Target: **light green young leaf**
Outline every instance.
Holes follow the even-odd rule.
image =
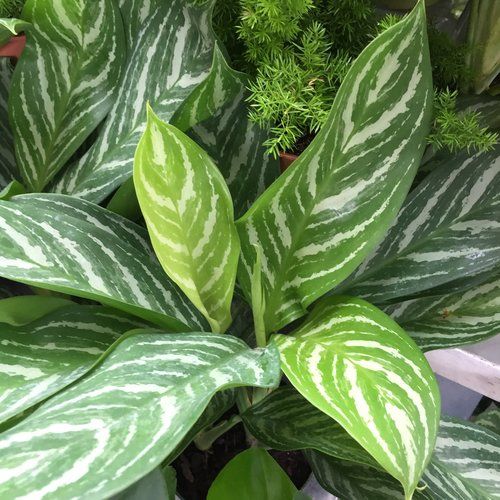
[[[23,326],[14,326],[3,324],[0,329],[0,413],[0,423],[26,410],[67,386],[89,371],[103,353],[121,334],[145,324],[114,310],[97,306],[81,306],[74,304],[53,311]],[[33,303],[30,296],[8,299],[24,302],[26,307],[30,307]]]
[[[255,200],[279,175],[279,161],[270,156],[263,145],[268,137],[268,131],[251,122],[248,117],[249,111],[246,101],[248,81],[246,75],[230,68],[219,49],[214,50],[214,59],[209,76],[188,98],[174,117],[172,123],[185,132],[200,145],[214,160],[225,179],[233,198],[236,216],[240,218]]]
[[[142,228],[94,204],[67,196],[50,194],[46,195],[26,195],[15,197],[9,202],[0,201],[0,247],[2,251],[0,258],[0,276],[17,281],[47,289],[93,299],[177,331],[201,330],[207,325],[201,316],[165,274],[155,257],[147,240],[147,232]]]
[[[9,124],[8,109],[8,99],[10,90],[12,74],[13,70],[9,58],[0,58],[0,188],[4,188],[17,177],[17,172],[13,141],[11,129]]]
[[[437,161],[430,174],[412,191],[385,239],[357,270],[350,280],[341,286],[338,290],[378,303],[419,294],[423,295],[429,289],[429,295],[434,295],[433,288],[472,275],[480,274],[497,266],[500,258],[500,144],[493,151],[471,155],[465,152],[458,155]]]
[[[9,109],[15,141],[17,162],[26,186],[35,191],[40,191],[71,157],[82,143],[104,118],[111,107],[114,93],[121,79],[122,64],[125,58],[125,41],[122,22],[118,7],[113,0],[95,0],[91,2],[83,0],[45,1],[28,0],[22,15],[34,24],[27,35],[27,44],[13,77]]]
[[[0,46],[1,46],[8,42],[11,37],[15,36],[31,27],[31,23],[19,19],[11,18],[0,18]]]
[[[255,258],[254,244],[261,246],[263,258],[263,281],[266,298],[266,327],[268,331],[276,331],[293,320],[304,315],[308,306],[346,278],[383,236],[403,203],[421,159],[431,116],[432,86],[426,34],[425,7],[420,1],[413,12],[396,25],[383,33],[368,45],[351,67],[340,88],[329,116],[321,131],[306,151],[257,201],[238,223],[242,247],[241,284],[248,298],[250,291],[250,278]]]
[[[275,387],[279,381],[279,355],[274,348],[251,350],[242,342],[232,337],[204,333],[172,335],[140,330],[131,333],[114,346],[100,364],[88,375],[47,402],[19,424],[0,435],[0,496],[10,498],[30,495],[42,499],[46,494],[59,498],[105,498],[124,489],[158,466],[177,445],[201,415],[215,393],[221,389],[240,386]]]
[[[0,300],[0,323],[5,323],[14,326],[22,326],[37,320],[50,313],[64,307],[75,305],[72,301],[62,298],[49,296],[27,295],[21,296],[11,297]]]
[[[241,500],[293,500],[298,490],[291,480],[274,459],[262,448],[253,447],[240,453],[227,464],[219,474],[212,484],[207,495],[207,500],[233,500],[237,498]]]
[[[239,254],[239,241],[235,225],[231,196],[221,174],[209,156],[192,140],[176,128],[163,122],[149,108],[147,127],[137,149],[134,170],[134,181],[138,198],[156,254],[166,272],[208,320],[214,332],[223,334],[231,323],[230,311],[236,276]]]
[[[442,295],[419,298],[390,305],[383,310],[397,321],[424,351],[458,346],[477,342],[500,333],[500,276],[498,273],[478,286],[460,292]]]
[[[200,8],[184,0],[153,0],[146,2],[135,0],[121,0],[121,4],[130,52],[114,103],[96,142],[84,157],[75,164],[70,166],[52,187],[54,191],[78,196],[99,203],[132,175],[135,151],[146,125],[146,105],[148,101],[161,119],[167,123],[185,99],[206,77],[211,66],[214,42],[214,36],[210,25],[211,13],[211,1]]]
[[[318,303],[304,323],[292,335],[277,335],[273,337],[280,351],[283,371],[293,385],[309,402],[334,419],[393,476],[401,482],[408,496],[412,494],[431,456],[436,437],[440,411],[439,390],[433,374],[423,354],[407,334],[393,321],[381,311],[362,300],[339,297],[331,297]]]
[[[25,194],[27,193],[23,185],[16,180],[12,180],[7,186],[0,191],[0,200],[8,201],[14,196]]]

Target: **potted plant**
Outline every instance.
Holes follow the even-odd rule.
[[[364,498],[380,488],[402,498],[443,498],[461,488],[471,496],[496,494],[500,438],[495,431],[472,423],[440,418],[439,391],[423,351],[474,342],[497,333],[496,311],[488,306],[497,300],[499,260],[495,216],[500,150],[434,159],[432,171],[409,193],[420,165],[432,119],[432,85],[423,2],[369,44],[349,68],[322,129],[293,166],[278,178],[277,163],[265,153],[266,132],[249,120],[245,93],[248,77],[231,69],[210,28],[211,5],[179,0],[118,4],[109,0],[68,3],[27,1],[26,10],[33,25],[24,53],[12,74],[9,66],[0,80],[0,117],[4,117],[7,100],[12,141],[0,136],[0,164],[22,180],[29,193],[0,199],[0,277],[46,290],[45,295],[26,295],[0,301],[2,394],[0,445],[0,493],[6,497],[148,497],[171,498],[177,489],[190,498],[226,499],[236,496],[290,500],[302,496],[283,469],[286,456],[306,468],[296,455],[301,452],[324,487],[344,498]],[[128,193],[136,191],[142,217],[137,224],[105,208],[114,192]],[[50,64],[54,51],[65,66],[74,68],[71,79]],[[204,453],[198,469],[186,468],[195,446]],[[189,474],[204,486],[202,495],[187,488]],[[232,445],[233,460],[222,464],[219,451]],[[213,485],[205,484],[212,464]]]
[[[265,144],[271,154],[280,157],[282,170],[288,167],[307,146],[320,129],[332,104],[340,83],[352,61],[376,34],[398,20],[402,11],[384,15],[372,0],[271,2],[267,1],[241,2],[241,6],[229,10],[224,1],[216,4],[217,17],[224,20],[216,25],[217,34],[231,46],[231,53],[237,66],[253,75],[249,85],[250,118],[261,126],[271,128],[271,134]],[[486,150],[495,142],[487,130],[479,125],[479,117],[475,114],[455,111],[456,90],[467,88],[471,77],[466,62],[470,52],[465,45],[456,43],[449,35],[433,26],[439,19],[429,20],[429,37],[436,97],[436,105],[433,131],[428,141],[435,148]],[[392,2],[390,8],[409,9],[416,3],[412,2]],[[229,30],[233,23],[239,26],[238,34]],[[447,102],[446,111],[441,105]]]

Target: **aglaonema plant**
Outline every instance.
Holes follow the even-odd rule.
[[[63,60],[74,57],[71,46],[35,34],[25,59],[20,61],[11,84],[10,114],[14,135],[3,135],[0,152],[15,150],[22,177],[28,186],[46,186],[57,193],[27,194],[0,200],[0,276],[67,296],[19,296],[0,301],[1,334],[0,495],[7,497],[105,498],[114,495],[150,494],[154,486],[168,499],[176,489],[170,465],[192,440],[203,448],[234,425],[245,425],[250,448],[226,465],[208,493],[209,500],[231,498],[236,478],[254,498],[297,499],[297,489],[264,449],[304,450],[315,475],[326,488],[344,498],[418,498],[450,498],[459,488],[465,498],[488,498],[500,485],[495,466],[500,457],[499,437],[472,424],[440,418],[440,399],[436,381],[422,351],[479,340],[497,332],[494,305],[499,293],[496,218],[500,151],[437,160],[430,174],[408,195],[422,156],[431,118],[432,92],[423,2],[406,18],[377,37],[354,62],[339,91],[325,126],[299,160],[271,185],[273,163],[262,153],[262,132],[248,121],[244,104],[246,77],[228,68],[221,51],[209,43],[210,6],[194,7],[180,0],[153,9],[152,3],[101,0],[108,21],[89,31],[117,22],[102,43],[122,44],[126,54],[77,73],[57,86],[41,69],[56,46]],[[133,164],[133,183],[146,228],[97,205],[121,183],[129,191]],[[74,28],[98,13],[92,10],[83,18],[57,18],[72,27],[66,37],[90,49],[76,52],[80,58],[100,58]],[[72,156],[98,123],[85,112],[92,103],[108,114],[93,143],[79,159]],[[43,115],[25,96],[27,75],[35,73],[45,84]],[[44,30],[54,13],[31,1],[31,33]],[[123,75],[121,80],[99,78],[100,85],[89,85],[95,71]],[[66,121],[78,131],[73,142],[64,142]],[[254,322],[242,320],[243,299],[251,309]],[[4,154],[6,171],[16,163],[12,154]],[[92,304],[70,302],[69,295],[92,300]],[[233,407],[234,416],[219,421]],[[147,27],[139,22],[149,12]],[[171,54],[159,42],[168,41]]]

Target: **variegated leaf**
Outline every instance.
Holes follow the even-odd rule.
[[[52,312],[37,320],[23,326],[12,326],[3,324],[0,330],[0,423],[31,407],[67,386],[89,371],[106,349],[123,333],[146,325],[119,312],[99,306],[88,306],[70,305]]]
[[[500,256],[500,144],[493,151],[471,155],[465,152],[438,163],[420,185],[412,191],[385,239],[372,254],[360,267],[350,281],[344,284],[339,290],[379,303],[401,297],[410,296],[467,276],[484,272],[498,265]]]
[[[493,432],[500,435],[500,407],[493,403],[489,408],[474,418],[474,424],[484,427]]]
[[[317,480],[324,489],[344,500],[406,500],[400,484],[392,477],[366,465],[343,460],[315,451],[306,451],[305,455]],[[432,496],[424,488],[423,492],[418,490],[410,497],[414,500],[433,500]]]
[[[423,152],[424,142],[429,126],[431,110],[431,81],[423,2],[419,2],[411,14],[371,42],[352,65],[339,90],[329,116],[320,133],[300,157],[258,200],[238,223],[242,247],[243,264],[240,268],[240,280],[247,296],[250,297],[250,284],[257,246],[261,247],[264,291],[266,301],[265,322],[268,331],[276,331],[291,321],[305,314],[308,306],[346,278],[383,236],[406,197]]]
[[[68,168],[62,177],[53,187],[54,191],[75,195],[96,202],[101,201],[132,175],[135,150],[146,125],[146,104],[148,100],[162,120],[168,122],[181,104],[197,85],[205,79],[211,64],[214,41],[210,23],[211,1],[200,7],[184,0],[152,0],[145,3],[123,0],[121,10],[131,9],[131,14],[127,14],[125,18],[131,51],[115,102],[95,144],[81,160]]]
[[[154,0],[116,0],[120,9],[124,24],[127,43],[127,52],[128,59],[130,59],[139,34],[148,18],[152,15],[158,6],[158,2]]]
[[[440,423],[440,429],[433,457],[422,478],[419,488],[415,493],[413,499],[446,500],[489,500],[500,497],[500,436],[471,423],[444,416]],[[307,452],[307,457],[315,475],[324,488],[342,498],[353,500],[385,500],[389,498],[400,500],[405,498],[397,482],[389,476],[367,466],[337,459],[318,452]]]
[[[16,164],[12,134],[9,123],[8,110],[8,100],[13,70],[9,58],[0,58],[0,188],[2,189],[15,179],[16,175]]]
[[[0,18],[0,46],[1,46],[8,42],[10,38],[17,35],[27,29],[31,26],[31,24],[22,20],[13,18]]]
[[[313,449],[338,458],[344,460],[360,463],[381,469],[380,465],[332,418],[312,405],[291,387],[283,387],[273,392],[257,404],[252,406],[241,415],[245,426],[253,436],[270,448],[284,451]]]
[[[27,44],[14,74],[9,109],[15,141],[17,162],[26,185],[34,191],[40,191],[65,164],[82,143],[104,118],[112,105],[113,95],[121,78],[121,72],[125,54],[125,40],[120,12],[114,0],[95,0],[91,2],[83,0],[49,0],[42,2],[35,0],[28,0],[23,13],[24,17],[34,24],[27,35]]]
[[[441,419],[439,435],[436,444],[434,459],[441,472],[459,477],[459,482],[449,497],[457,499],[457,493],[464,492],[465,497],[474,500],[481,498],[500,498],[500,435],[474,424],[452,418]],[[440,476],[431,472],[432,476],[425,475],[424,480],[436,488],[436,492],[440,491]],[[470,497],[465,496],[469,490]],[[439,495],[435,495],[436,499],[440,499]],[[450,482],[450,487],[454,483]]]
[[[134,182],[138,198],[156,254],[166,272],[208,320],[214,332],[223,334],[231,322],[230,311],[239,256],[239,241],[235,225],[231,196],[221,174],[209,156],[192,140],[176,128],[163,122],[149,108],[147,128],[137,148],[134,169]]]
[[[422,352],[399,326],[381,311],[362,300],[339,297],[331,297],[318,303],[304,323],[293,334],[273,336],[280,352],[283,371],[293,385],[308,401],[334,419],[393,476],[400,481],[409,496],[413,492],[431,456],[435,441],[440,410],[439,392],[435,378]]]
[[[147,242],[147,234],[144,229],[94,204],[67,196],[50,194],[18,196],[7,202],[0,201],[0,245],[2,252],[0,259],[0,275],[13,280],[47,289],[93,299],[178,331],[205,329],[206,324],[201,316],[164,273]]]
[[[160,464],[164,457],[170,453],[200,416],[215,392],[223,388],[247,385],[263,387],[275,386],[279,381],[279,356],[275,349],[251,350],[242,342],[232,337],[209,334],[166,335],[159,332],[135,331],[120,341],[90,374],[50,400],[16,426],[0,435],[0,496],[14,498],[30,495],[37,498],[48,496],[60,498],[86,497],[91,498],[105,498],[129,486]]]
[[[176,447],[163,461],[163,463],[172,463],[191,443],[197,434],[207,427],[213,424],[227,412],[231,407],[235,405],[236,399],[236,390],[232,389],[227,390],[216,393],[209,403],[202,415],[184,436],[180,443]]]
[[[498,274],[481,284],[465,291],[444,295],[419,298],[387,306],[383,310],[399,323],[423,350],[446,348],[478,342],[494,335],[500,333],[500,275]]]
[[[214,52],[214,60],[209,77],[190,95],[173,119],[173,124],[184,131],[209,153],[221,171],[232,195],[236,216],[240,218],[255,200],[279,175],[279,161],[268,154],[263,144],[268,137],[268,131],[251,122],[248,117],[248,107],[246,103],[247,91],[247,79],[244,74],[233,70],[229,67],[221,52],[217,48]]]

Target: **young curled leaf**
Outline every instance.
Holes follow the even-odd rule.
[[[172,280],[178,285],[209,322],[214,332],[224,332],[231,323],[230,307],[234,289],[239,253],[239,241],[234,222],[234,212],[230,193],[221,174],[211,159],[197,144],[178,129],[163,122],[149,108],[147,127],[137,149],[134,167],[134,182],[140,206],[146,221],[155,251],[163,267]]]

